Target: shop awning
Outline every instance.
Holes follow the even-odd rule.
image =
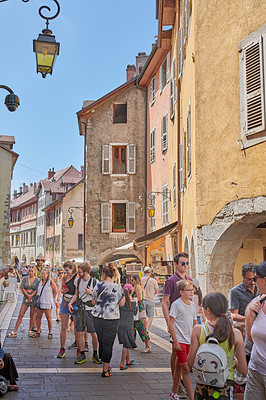
[[[140,247],[152,242],[162,237],[172,233],[176,231],[178,222],[177,221],[173,223],[172,223],[157,230],[150,233],[135,240],[134,241],[134,245],[138,247]]]

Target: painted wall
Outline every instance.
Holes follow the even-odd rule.
[[[12,154],[0,148],[0,268],[10,262],[10,239],[9,235],[10,211],[10,196],[12,173]]]

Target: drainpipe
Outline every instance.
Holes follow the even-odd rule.
[[[180,154],[179,150],[180,138],[181,126],[180,128],[181,123],[181,119],[180,94],[181,85],[180,84],[180,79],[178,79],[177,92],[177,107],[178,115],[177,122],[178,120],[177,129],[177,149],[178,171],[178,182],[177,199],[178,205],[177,203],[178,209],[178,252],[182,252],[182,233],[181,214],[181,193],[180,186],[181,182],[180,177]],[[178,30],[180,26],[180,4],[178,4]],[[176,64],[177,73],[178,73],[178,68]]]
[[[87,128],[87,123],[88,119],[86,119],[86,122],[81,122],[82,125],[83,123],[85,127],[84,142],[84,175],[83,180],[84,184],[83,203],[84,210],[83,213],[83,259],[85,263],[86,247],[86,242],[85,238],[86,228],[86,186],[86,172],[87,168],[86,161],[87,157],[86,156],[86,148]]]

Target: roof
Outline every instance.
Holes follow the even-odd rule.
[[[6,151],[10,153],[12,156],[12,171],[14,167],[18,157],[20,156],[12,150],[5,146],[6,145],[1,145],[0,143],[0,148],[1,148]]]
[[[47,192],[61,194],[65,193],[65,189],[64,184],[76,184],[81,179],[80,174],[80,173],[75,167],[71,165],[71,166],[55,172],[49,179],[47,177],[45,180],[41,180],[37,192],[39,192],[41,186],[43,186],[44,190]]]
[[[13,136],[4,135],[0,135],[0,143],[2,144],[6,143],[11,144],[15,144],[15,137]]]
[[[84,182],[84,178],[81,178],[77,183],[68,190],[62,194],[55,200],[41,210],[44,211],[48,211],[49,209],[53,209],[56,205],[62,201],[65,196],[80,184]]]
[[[177,221],[161,228],[146,235],[134,240],[134,245],[138,247],[143,246],[168,234],[174,232],[177,228]]]
[[[26,193],[20,195],[16,198],[12,198],[10,204],[10,209],[18,208],[19,207],[29,202],[33,202],[35,199],[37,202],[37,195],[36,191],[34,194],[34,186],[31,186]]]
[[[95,107],[106,101],[109,98],[126,88],[132,84],[134,84],[137,78],[136,76],[121,85],[105,95],[98,99],[92,102],[87,106],[79,111],[77,113],[78,118],[81,117],[85,117],[88,112]]]

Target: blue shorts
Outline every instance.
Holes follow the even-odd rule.
[[[68,307],[69,302],[67,302],[64,300],[62,300],[60,307],[60,314],[70,314]]]

